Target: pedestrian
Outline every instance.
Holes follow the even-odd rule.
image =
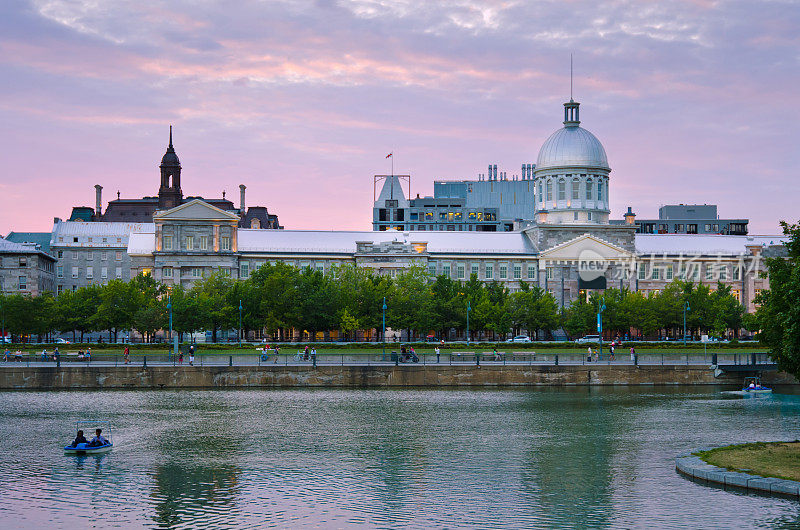
[[[304,349],[303,356],[303,360],[308,361],[309,359],[309,347],[307,344]]]
[[[311,360],[315,367],[316,365],[316,356],[317,354],[315,346],[314,348],[311,348],[310,352]]]
[[[587,362],[592,362],[593,352],[591,346],[588,347],[587,358]]]
[[[130,363],[130,359],[129,357],[130,355],[129,348],[127,345],[124,349],[123,355],[124,357],[124,364],[128,364]]]
[[[630,358],[632,362],[635,362],[635,350],[633,344],[630,349]]]
[[[501,359],[496,347],[493,350],[493,356],[495,361],[500,361]]]
[[[279,348],[277,345],[274,348],[274,352],[275,356],[274,363],[277,364],[278,360]]]
[[[613,341],[610,346],[609,353],[609,360],[614,362],[615,358],[614,354],[615,350],[615,344]]]
[[[91,348],[88,348],[84,358],[87,362],[90,362],[91,360]]]
[[[436,360],[437,358],[437,365],[440,361],[440,349],[437,345],[435,348]]]
[[[190,347],[189,358],[189,362],[190,366],[193,366],[194,358],[194,353],[193,348]]]
[[[179,351],[178,360],[178,362],[181,366],[183,362],[183,359],[184,355],[182,350]]]

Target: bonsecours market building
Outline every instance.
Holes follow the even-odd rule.
[[[394,231],[336,231],[268,230],[241,227],[241,217],[235,212],[227,211],[198,198],[153,214],[152,223],[141,224],[127,236],[126,262],[129,258],[130,277],[144,271],[167,284],[189,285],[213,271],[221,270],[235,278],[246,278],[262,264],[280,262],[327,271],[334,265],[347,264],[370,268],[382,275],[395,275],[414,264],[425,268],[432,276],[444,274],[458,280],[467,280],[474,274],[484,282],[500,282],[513,291],[523,282],[539,286],[552,293],[560,305],[567,306],[579,296],[612,287],[622,287],[647,293],[660,290],[677,277],[716,286],[718,281],[728,285],[748,311],[754,311],[753,300],[760,290],[768,288],[763,258],[782,253],[781,236],[661,234],[636,234],[635,216],[630,208],[621,221],[610,220],[609,197],[612,172],[603,146],[593,134],[580,126],[578,102],[565,102],[563,127],[554,132],[541,146],[533,173],[535,222],[520,225],[510,232]],[[384,185],[396,185],[389,178]]]

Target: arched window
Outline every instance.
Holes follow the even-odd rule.
[[[598,182],[597,187],[597,200],[599,201],[603,201],[603,186],[602,182]]]
[[[566,200],[566,188],[565,181],[561,178],[558,182],[558,200],[561,201]]]
[[[543,187],[541,182],[539,182],[538,187],[539,202],[542,202],[544,197],[543,194]]]
[[[579,192],[580,184],[578,179],[577,178],[572,180],[572,199],[575,200],[579,200]]]
[[[546,184],[546,199],[548,202],[553,200],[553,196],[552,181],[548,180]]]
[[[592,200],[592,192],[593,182],[591,178],[590,177],[587,181],[586,186],[586,199],[588,200]]]

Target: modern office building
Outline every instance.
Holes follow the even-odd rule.
[[[679,204],[660,206],[658,219],[646,219],[636,220],[637,232],[651,234],[707,234],[748,235],[748,219],[720,219],[717,212],[717,205],[694,205]]]

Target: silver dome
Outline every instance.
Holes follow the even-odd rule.
[[[580,166],[609,168],[606,153],[600,141],[590,132],[580,127],[574,126],[567,126],[553,133],[544,143],[539,152],[536,165],[536,170],[558,167],[571,166]]]

